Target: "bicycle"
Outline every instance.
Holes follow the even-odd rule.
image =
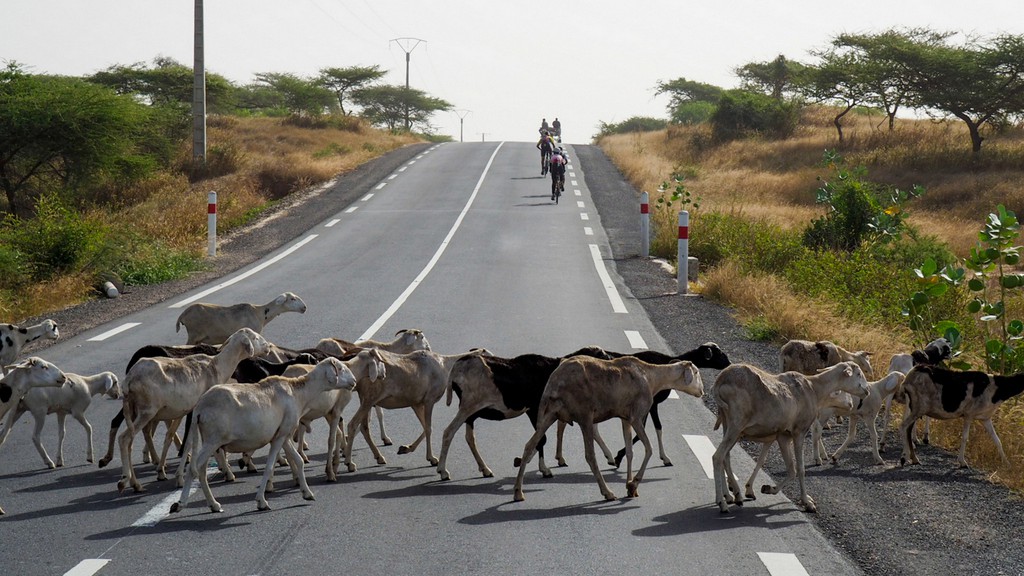
[[[551,157],[551,151],[546,151],[542,150],[541,155],[542,172],[541,175],[546,176],[548,172],[549,165]]]
[[[562,190],[564,192],[564,174],[552,174],[552,200],[558,205]]]

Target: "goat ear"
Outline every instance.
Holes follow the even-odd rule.
[[[853,367],[848,364],[847,364],[844,369],[844,375],[848,377],[849,377],[853,376],[854,372],[854,371]]]
[[[704,356],[705,360],[710,360],[712,359],[714,354],[712,349],[709,347],[705,346],[704,349]]]
[[[368,376],[370,381],[376,381],[378,378],[378,363],[375,359],[371,359],[369,363],[368,372]]]

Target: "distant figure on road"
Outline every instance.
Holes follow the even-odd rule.
[[[552,123],[552,128],[555,136],[561,139],[561,124],[557,116]]]
[[[542,122],[540,128],[539,127],[539,132],[543,133],[550,132],[550,128],[546,118],[542,118]]]

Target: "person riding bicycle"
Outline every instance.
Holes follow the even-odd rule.
[[[547,131],[542,131],[541,137],[535,147],[541,151],[541,175],[543,176],[547,174],[550,157],[555,147],[554,143]]]
[[[561,124],[557,116],[552,123],[551,126],[554,136],[561,139]]]
[[[560,194],[564,189],[564,178],[566,169],[567,159],[562,148],[558,148],[552,153],[550,161],[550,171],[552,179],[552,192],[551,199],[556,201],[556,196]]]
[[[549,124],[548,123],[546,119],[547,118],[542,118],[541,126],[540,126],[539,130],[542,134],[546,132],[550,132]]]

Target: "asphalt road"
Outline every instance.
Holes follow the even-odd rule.
[[[305,467],[318,501],[307,504],[290,487],[270,497],[272,512],[256,513],[252,495],[258,478],[243,475],[235,485],[213,482],[226,513],[209,514],[197,493],[184,513],[168,518],[163,511],[178,494],[171,484],[155,482],[150,465],[138,466],[145,494],[116,494],[119,459],[103,471],[84,463],[83,433],[69,421],[64,470],[45,470],[31,443],[31,417],[22,418],[1,450],[0,501],[8,512],[0,524],[17,530],[18,540],[45,543],[46,549],[3,547],[0,566],[16,574],[214,573],[269,574],[355,570],[359,573],[428,574],[556,571],[577,574],[637,570],[678,574],[848,574],[1021,573],[1014,544],[998,544],[1000,529],[1020,526],[1008,494],[966,471],[949,473],[948,457],[925,451],[926,464],[912,472],[868,467],[853,450],[848,466],[809,472],[809,488],[823,512],[807,516],[784,497],[762,498],[730,516],[719,516],[699,453],[719,440],[711,431],[714,406],[689,397],[670,400],[662,410],[672,468],[653,458],[638,499],[604,503],[582,457],[578,431],[569,429],[568,462],[550,481],[527,475],[525,503],[511,503],[512,459],[531,433],[527,420],[477,425],[480,447],[497,477],[481,479],[459,434],[448,461],[453,480],[441,483],[421,452],[400,457],[387,447],[388,465],[376,466],[360,438],[354,454],[360,469],[334,484],[323,483],[323,426],[313,431],[313,463]],[[561,205],[551,205],[531,144],[452,144],[404,148],[280,207],[271,219],[226,241],[208,272],[175,284],[133,289],[121,299],[98,301],[55,314],[65,338],[37,352],[70,372],[89,373],[110,369],[123,375],[123,363],[140,344],[184,342],[173,330],[176,305],[193,296],[211,302],[266,301],[286,289],[299,293],[311,308],[305,315],[285,314],[268,325],[268,338],[291,346],[307,346],[323,335],[388,337],[401,327],[422,327],[437,352],[452,353],[481,345],[502,356],[534,351],[556,356],[590,343],[628,352],[636,346],[679,352],[713,339],[734,359],[774,368],[776,348],[746,340],[728,310],[697,297],[675,295],[675,281],[650,260],[640,258],[635,193],[596,147],[571,147],[572,169]],[[119,403],[97,399],[89,413],[100,453],[106,446],[105,430]],[[401,443],[419,433],[409,410],[387,413],[388,433]],[[434,451],[454,409],[441,404],[434,413]],[[620,445],[619,425],[608,423],[601,428],[610,446]],[[605,469],[606,479],[621,496],[624,474]],[[49,420],[42,439],[53,457],[56,433]],[[88,340],[130,322],[139,324],[98,341]],[[746,458],[736,465],[741,476],[751,467]],[[716,373],[704,371],[706,388]],[[605,267],[612,290],[598,272]],[[291,484],[279,471],[279,487]],[[616,311],[615,292],[626,312]]]

